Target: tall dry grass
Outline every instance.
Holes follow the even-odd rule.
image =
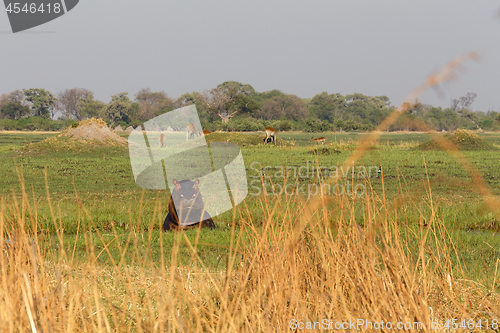
[[[405,216],[399,216],[397,208],[404,200],[388,202],[384,190],[379,197],[369,190],[363,197],[317,195],[307,202],[299,196],[260,197],[260,202],[265,212],[265,221],[255,221],[252,212],[244,206],[234,211],[233,231],[225,270],[213,272],[197,257],[197,241],[190,243],[184,232],[177,232],[171,258],[150,259],[152,229],[146,236],[149,242],[145,252],[132,240],[133,246],[110,242],[98,253],[96,243],[106,243],[99,231],[87,232],[84,220],[90,218],[80,203],[82,234],[85,238],[86,262],[74,261],[75,247],[66,247],[61,221],[52,210],[54,225],[58,231],[51,246],[42,245],[38,231],[36,199],[30,199],[22,186],[22,200],[11,199],[0,202],[0,242],[2,249],[0,260],[0,330],[11,332],[280,332],[302,326],[309,331],[382,331],[389,321],[394,331],[437,331],[428,324],[438,322],[441,332],[447,320],[467,321],[465,331],[475,330],[480,319],[483,331],[491,331],[500,316],[500,298],[494,285],[484,286],[467,279],[450,234],[438,214],[428,185],[429,211],[418,229],[405,228]],[[384,131],[426,89],[451,79],[453,70],[465,60],[478,57],[472,53],[455,59],[420,86],[377,128]],[[189,267],[178,264],[180,240],[188,242],[195,263]],[[343,165],[353,165],[379,136],[375,131]],[[96,259],[112,246],[118,248],[122,256],[104,265]],[[497,202],[483,183],[478,182],[478,190],[492,208]],[[138,239],[137,229],[128,232],[129,239]],[[463,162],[470,174],[476,175],[474,168]],[[153,223],[162,223],[159,210]],[[463,158],[450,148],[453,156],[459,160]]]
[[[500,317],[500,298],[492,286],[478,285],[453,269],[452,258],[456,254],[451,237],[432,207],[430,216],[425,216],[427,223],[412,231],[403,226],[404,217],[397,214],[397,202],[385,202],[384,193],[379,197],[369,190],[363,197],[318,195],[319,209],[308,211],[307,203],[299,196],[261,197],[260,202],[267,217],[265,221],[254,221],[252,213],[244,207],[234,214],[233,232],[226,270],[210,272],[196,255],[197,241],[189,243],[195,263],[189,267],[178,264],[180,240],[189,241],[184,232],[177,233],[171,259],[163,257],[157,263],[150,258],[151,242],[143,256],[136,245],[127,247],[116,242],[98,252],[95,245],[102,237],[98,230],[90,233],[83,229],[87,258],[84,264],[73,259],[75,249],[64,242],[64,232],[60,227],[50,246],[42,245],[37,229],[36,200],[29,197],[23,187],[22,200],[16,201],[16,195],[0,204],[0,242],[2,249],[0,260],[0,332],[279,332],[288,331],[301,323],[312,322],[315,331],[333,331],[335,323],[364,320],[376,326],[355,326],[360,331],[378,331],[376,323],[406,324],[406,329],[393,329],[397,331],[437,331],[428,329],[428,323],[438,320],[441,327],[450,319],[482,321],[483,325]],[[113,246],[120,248],[121,257],[106,264],[99,263],[96,258]],[[61,224],[54,205],[53,221],[56,226]],[[360,213],[364,222],[362,228],[355,220]],[[81,220],[88,218],[81,203]],[[135,230],[126,237],[139,237]],[[342,331],[355,331],[344,324]],[[417,243],[409,244],[408,239],[418,239]],[[424,323],[420,330],[415,322]],[[263,222],[262,227],[256,228],[257,222]],[[300,224],[298,216],[306,217]]]

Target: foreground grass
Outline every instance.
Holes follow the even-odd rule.
[[[336,323],[355,322],[358,331],[382,331],[372,326],[389,321],[394,330],[407,332],[442,331],[456,319],[457,325],[481,325],[481,331],[498,331],[496,324],[500,315],[499,272],[489,265],[490,275],[473,279],[468,260],[464,260],[458,251],[465,245],[464,240],[448,229],[435,205],[427,200],[427,210],[419,210],[407,196],[397,204],[384,201],[384,197],[371,191],[358,200],[346,194],[339,196],[316,196],[309,205],[300,196],[272,198],[262,195],[256,199],[263,212],[259,219],[245,203],[232,216],[232,224],[215,231],[206,230],[161,234],[152,227],[161,222],[160,206],[156,205],[148,232],[143,232],[139,221],[132,221],[127,230],[118,230],[113,224],[106,232],[93,226],[93,222],[83,203],[79,204],[80,227],[76,234],[66,235],[54,204],[51,215],[54,233],[39,232],[35,203],[24,191],[18,201],[2,202],[0,206],[0,281],[0,320],[5,331],[80,332],[171,332],[283,332],[303,325],[317,331],[334,331]],[[401,210],[419,215],[420,223],[411,223]],[[431,322],[440,329],[428,329]]]

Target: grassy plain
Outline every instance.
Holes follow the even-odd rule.
[[[339,167],[353,152],[364,134],[348,133],[321,133],[329,143],[318,146],[310,141],[311,133],[278,133],[279,146],[244,144],[247,138],[259,141],[253,134],[215,134],[207,137],[208,141],[231,141],[241,145],[249,183],[249,197],[234,210],[215,217],[218,230],[191,230],[181,234],[159,232],[166,214],[169,195],[166,191],[142,190],[135,185],[126,148],[93,146],[65,141],[56,146],[43,144],[42,140],[55,134],[0,133],[0,217],[2,236],[13,240],[20,235],[29,235],[21,250],[29,252],[30,244],[38,244],[38,261],[45,260],[49,268],[57,263],[72,267],[89,265],[105,274],[124,274],[117,287],[123,294],[103,290],[106,278],[96,284],[82,271],[60,268],[76,283],[79,279],[98,289],[89,293],[94,311],[100,306],[108,312],[108,319],[88,313],[74,325],[86,325],[88,317],[97,328],[126,326],[134,332],[145,328],[136,320],[142,315],[148,325],[163,316],[155,304],[149,304],[155,310],[147,310],[148,275],[181,281],[177,288],[191,284],[191,292],[201,294],[200,298],[191,299],[180,291],[169,290],[185,300],[177,304],[177,311],[166,306],[168,327],[218,327],[213,331],[254,326],[250,323],[232,322],[226,317],[238,311],[253,316],[263,332],[274,320],[285,329],[287,324],[279,316],[300,316],[310,318],[319,309],[328,317],[346,315],[331,309],[334,285],[351,301],[355,313],[370,313],[367,307],[382,290],[392,295],[411,285],[410,292],[424,291],[426,302],[444,307],[437,317],[468,315],[475,318],[492,319],[494,312],[485,304],[498,304],[500,243],[500,218],[483,202],[467,172],[447,152],[415,150],[417,145],[429,139],[425,133],[385,133],[355,166],[344,170]],[[493,194],[500,195],[500,151],[470,151],[463,153],[483,176]],[[322,198],[317,210],[307,211],[305,203],[317,193],[321,178],[327,179],[338,172],[341,179],[337,188]],[[306,293],[299,296],[280,296],[278,301],[270,299],[284,291],[268,275],[286,276],[283,270],[298,273],[285,288],[290,292]],[[401,318],[429,319],[428,309],[407,310],[421,304],[408,295],[410,304],[395,312]],[[354,280],[373,279],[373,291],[363,291],[364,300],[355,301],[358,291],[340,281],[348,277]],[[240,281],[250,289],[257,288],[261,296],[277,304],[260,312],[264,301],[251,298]],[[198,324],[178,318],[189,315],[188,304],[200,311]],[[480,134],[489,143],[500,149],[500,135],[493,133]],[[111,305],[101,305],[115,297],[129,297],[125,303],[116,303],[121,310],[116,312]],[[384,255],[403,258],[398,275],[391,271],[396,263]],[[295,305],[296,314],[288,305],[300,301],[294,297],[322,306]],[[206,287],[188,274],[204,276],[212,287]],[[297,249],[292,261],[287,263],[287,249],[292,245]],[[144,304],[134,310],[124,310],[127,302]],[[311,281],[299,281],[303,276],[297,265],[302,265]],[[155,282],[154,287],[165,294],[167,287]],[[349,255],[358,259],[360,266],[349,262]],[[473,300],[470,304],[463,303],[464,294]],[[376,310],[373,318],[389,314]],[[366,273],[354,272],[362,266],[366,268]],[[125,273],[135,266],[137,273]],[[391,300],[382,299],[379,308]],[[383,167],[383,176],[377,172],[379,166]],[[385,278],[384,283],[376,279],[377,275]],[[220,311],[214,318],[211,309]],[[374,251],[383,251],[380,258]],[[266,288],[276,288],[275,294]]]
[[[436,210],[451,229],[471,241],[476,237],[483,253],[491,252],[486,263],[493,264],[496,259],[496,251],[490,251],[483,238],[487,237],[488,245],[492,242],[500,249],[499,238],[488,232],[500,232],[500,222],[482,201],[466,171],[446,151],[420,151],[412,148],[430,139],[425,133],[385,133],[354,167],[341,168],[341,165],[356,148],[364,133],[321,133],[328,140],[326,145],[317,145],[310,141],[310,133],[280,133],[279,137],[289,141],[275,147],[248,140],[249,134],[216,134],[208,137],[208,141],[232,141],[241,145],[247,171],[249,194],[246,203],[255,218],[258,227],[267,218],[259,202],[264,194],[263,184],[270,199],[282,192],[288,197],[298,195],[307,198],[318,191],[318,166],[322,178],[326,179],[338,173],[345,183],[340,187],[330,189],[330,194],[349,193],[358,185],[358,200],[362,195],[362,191],[370,191],[380,196],[382,192],[382,177],[377,172],[379,165],[383,166],[385,196],[391,201],[404,197],[419,209],[405,212],[404,225],[418,225],[429,208],[428,183]],[[27,193],[37,205],[37,230],[54,234],[55,228],[48,203],[48,193],[56,209],[56,218],[60,220],[69,243],[81,226],[81,211],[84,207],[93,224],[85,225],[86,230],[100,229],[105,232],[115,228],[124,232],[135,226],[143,232],[153,229],[157,232],[166,214],[169,195],[166,191],[142,190],[134,183],[127,149],[120,147],[96,147],[63,139],[56,148],[40,141],[53,135],[49,133],[16,133],[12,134],[0,134],[0,174],[4,175],[0,180],[0,193],[7,203],[12,194],[21,195],[20,178],[21,172]],[[500,195],[500,151],[472,151],[463,153],[483,176],[494,194]],[[202,242],[226,245],[233,214],[228,212],[216,218],[220,227],[218,232],[204,232],[202,236],[211,235]],[[482,134],[484,138],[495,146],[500,139],[500,134]],[[363,225],[363,216],[359,215],[357,222]],[[471,235],[470,230],[476,230],[476,236]],[[244,146],[249,141],[255,144]],[[319,154],[313,154],[317,147]],[[261,167],[264,173],[261,180]],[[288,178],[284,187],[286,173]],[[30,142],[36,145],[26,146]],[[363,178],[368,178],[368,185]]]

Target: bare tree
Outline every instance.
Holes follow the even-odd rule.
[[[0,106],[13,102],[13,103],[18,102],[22,104],[23,105],[27,105],[24,92],[20,90],[15,90],[7,94],[2,94],[0,97]]]
[[[78,105],[78,101],[83,98],[85,99],[93,94],[91,91],[83,88],[73,88],[71,89],[67,89],[58,93],[55,108],[56,110],[61,112],[66,119],[69,119],[73,117],[79,120],[82,118],[80,114]]]
[[[461,105],[461,109],[466,109],[470,111],[472,111],[472,110],[471,106],[478,94],[469,92],[466,95],[459,98]]]
[[[460,101],[457,99],[450,99],[450,103],[451,109],[455,110],[453,111],[458,111],[459,109],[459,105]]]
[[[26,101],[24,92],[20,90],[16,90],[6,94],[2,94],[0,97],[0,118],[20,119],[29,116],[30,112],[29,103]]]
[[[0,95],[0,107],[2,107],[4,105],[9,103],[8,99],[8,95],[4,93],[5,94]]]
[[[457,99],[452,99],[450,100],[451,104],[451,108],[455,111],[457,111],[466,109],[470,111],[472,111],[472,110],[471,106],[477,96],[477,94],[475,93],[469,92],[464,96],[460,97]]]
[[[221,118],[223,123],[227,123],[238,111],[237,109],[228,109],[233,103],[234,96],[229,96],[222,88],[218,87],[219,88],[215,88],[208,92],[206,92],[204,97],[207,107],[212,113],[217,114]]]
[[[476,93],[469,92],[464,96],[460,97],[456,99],[451,100],[451,106],[453,110],[458,112],[460,116],[468,120],[474,124],[479,130],[480,127],[475,120],[477,120],[477,115],[473,111],[471,106],[477,96]]]

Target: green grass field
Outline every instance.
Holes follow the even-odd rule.
[[[499,284],[500,232],[499,214],[480,193],[481,185],[448,151],[421,150],[419,145],[429,140],[425,134],[388,133],[381,136],[354,165],[342,166],[346,159],[359,150],[359,139],[367,134],[320,133],[329,140],[326,145],[315,146],[307,133],[279,133],[278,145],[264,145],[262,133],[212,133],[206,140],[238,143],[242,150],[249,186],[248,197],[233,210],[215,217],[217,230],[195,229],[179,232],[161,232],[160,227],[167,213],[168,190],[142,190],[134,182],[127,148],[80,142],[60,138],[44,140],[56,134],[0,133],[0,291],[2,295],[0,319],[8,331],[123,332],[210,332],[289,331],[291,318],[307,321],[364,319],[372,321],[436,322],[443,328],[453,320],[466,330],[473,320],[477,331],[498,331],[500,292]],[[477,169],[494,197],[499,196],[500,158],[496,134],[481,134],[493,148],[481,151],[463,151],[464,159]],[[417,332],[424,331],[415,327],[404,331]]]
[[[238,232],[239,215],[246,209],[250,210],[256,228],[260,228],[269,215],[262,203],[263,197],[270,200],[285,200],[298,195],[305,200],[319,188],[316,165],[322,170],[321,176],[326,179],[338,172],[343,187],[337,187],[335,193],[358,191],[356,195],[348,195],[357,201],[355,207],[359,210],[355,220],[362,227],[365,223],[363,203],[364,193],[393,202],[389,213],[398,214],[402,231],[416,229],[429,222],[431,203],[459,244],[458,251],[474,278],[489,280],[500,252],[500,221],[482,200],[466,171],[445,151],[420,151],[412,148],[430,138],[425,134],[385,133],[353,168],[341,169],[341,164],[352,154],[358,143],[366,134],[348,133],[324,133],[312,135],[308,133],[279,133],[279,146],[263,145],[256,134],[226,134],[216,133],[207,137],[209,141],[231,141],[241,145],[246,167],[249,186],[249,197],[232,212],[227,212],[215,218],[218,227],[216,231],[203,230],[198,241],[206,245],[199,247],[200,255],[210,267],[224,267],[233,221]],[[120,242],[127,244],[133,239],[146,247],[147,241],[156,250],[161,236],[167,254],[174,239],[173,233],[160,233],[160,226],[167,214],[168,191],[142,190],[134,183],[127,149],[122,147],[96,147],[64,141],[55,147],[45,144],[41,141],[56,134],[15,133],[0,135],[0,194],[5,205],[7,216],[17,214],[12,204],[15,197],[20,201],[23,182],[28,198],[36,208],[36,226],[26,222],[28,229],[40,233],[40,241],[49,243],[60,226],[65,234],[65,246],[73,252],[76,259],[85,260],[86,253],[84,235],[98,230],[103,233],[101,251],[107,243]],[[500,151],[470,151],[463,153],[483,176],[493,194],[500,195]],[[98,260],[104,263],[109,262],[109,255],[119,257],[118,247],[109,246],[110,252],[104,251]],[[500,134],[481,134],[488,143],[499,146]],[[327,144],[318,146],[310,141],[311,137],[326,136]],[[187,231],[188,239],[195,240],[197,231]],[[384,179],[376,172],[379,165],[383,166]],[[131,232],[137,232],[140,237],[130,237]],[[155,250],[150,255],[154,258],[159,253]],[[332,211],[332,221],[338,212]],[[262,180],[260,173],[262,167],[264,171]],[[319,155],[312,151],[319,148]],[[265,196],[262,181],[267,190]],[[192,259],[186,255],[186,263]]]

